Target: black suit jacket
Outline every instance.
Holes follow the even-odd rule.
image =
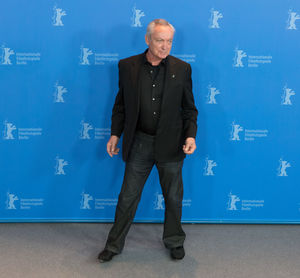
[[[166,70],[164,87],[162,99],[160,117],[157,130],[155,142],[155,157],[157,161],[164,162],[181,161],[185,156],[182,147],[187,137],[196,137],[197,127],[197,116],[198,112],[195,106],[192,90],[191,69],[189,64],[170,55],[166,59]],[[139,73],[143,62],[143,54],[139,54],[119,61],[119,91],[116,97],[112,113],[111,135],[115,135],[119,137],[123,134],[122,156],[124,161],[127,161],[133,141],[139,115],[140,95]]]

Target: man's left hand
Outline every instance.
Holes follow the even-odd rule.
[[[183,150],[185,154],[193,154],[194,150],[195,152],[196,147],[195,138],[191,137],[187,137],[185,141],[185,145],[183,145]]]

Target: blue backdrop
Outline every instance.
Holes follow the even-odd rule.
[[[300,209],[299,148],[300,130],[299,100],[300,88],[300,3],[296,0],[201,1],[193,0],[188,1],[152,0],[70,1],[11,0],[1,4],[0,13],[0,198],[0,221],[112,221],[123,176],[124,165],[120,156],[112,159],[106,153],[106,143],[109,138],[111,109],[118,89],[118,60],[142,52],[147,48],[144,39],[147,23],[156,18],[165,18],[175,26],[176,32],[171,54],[191,63],[195,99],[199,114],[196,153],[185,160],[183,215],[183,222],[299,223]],[[157,177],[157,172],[155,168],[146,185],[135,221],[161,222],[164,215],[164,203]]]

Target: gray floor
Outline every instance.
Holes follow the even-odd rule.
[[[98,263],[96,257],[103,247],[107,234],[111,224],[71,223],[50,224],[46,223],[34,224],[2,224],[0,226],[0,277],[44,278],[69,277],[110,277],[114,278],[121,277],[131,278],[136,277],[156,277],[171,278],[180,277],[191,278],[195,277],[212,278],[224,277],[233,278],[255,277],[272,278],[282,277],[287,278],[300,278],[300,225],[221,225],[188,224],[183,226],[188,237],[185,244],[186,256],[183,261],[172,261],[167,250],[163,246],[161,240],[162,224],[137,224],[133,225],[127,238],[126,246],[122,254],[115,257],[111,262],[104,264]]]

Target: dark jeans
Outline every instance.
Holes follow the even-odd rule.
[[[154,165],[157,167],[161,186],[165,202],[165,213],[163,239],[164,244],[168,248],[172,248],[182,246],[185,239],[185,234],[181,226],[182,204],[183,194],[182,171],[183,161],[162,163],[154,160],[154,151],[155,137],[138,132],[136,136],[130,153],[128,162],[126,164],[125,173],[122,187],[117,204],[114,224],[109,233],[105,248],[116,253],[120,253],[124,247],[125,239],[135,215],[138,204],[140,200],[144,185]]]

